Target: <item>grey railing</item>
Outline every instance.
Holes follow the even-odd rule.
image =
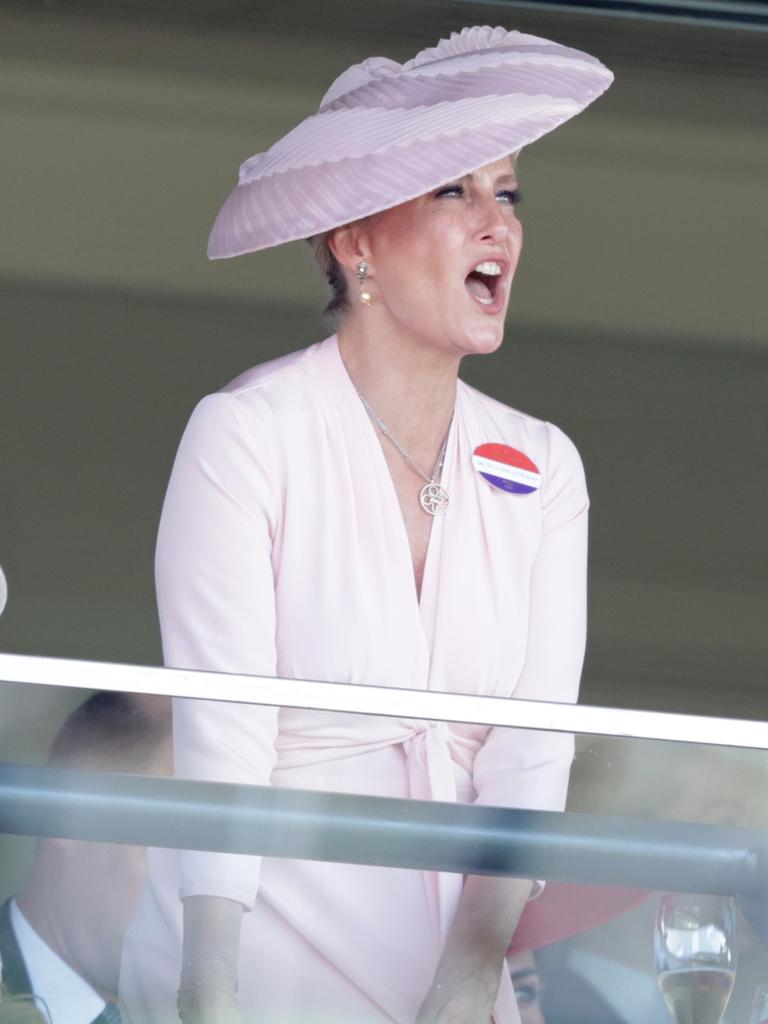
[[[550,880],[696,892],[757,894],[768,892],[768,837],[760,830],[582,814],[534,811],[148,777],[54,769],[34,765],[0,764],[0,832],[179,848],[479,874],[533,877]]]

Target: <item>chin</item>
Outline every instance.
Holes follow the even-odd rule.
[[[489,325],[485,325],[471,335],[464,339],[462,350],[465,355],[481,355],[495,353],[501,346],[504,339],[504,327],[503,322],[496,327],[489,329]]]

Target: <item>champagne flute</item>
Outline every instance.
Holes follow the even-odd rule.
[[[750,1024],[768,1024],[768,985],[762,985],[756,991],[753,999],[752,1010],[752,1014],[750,1020]]]
[[[719,1024],[731,994],[735,977],[736,955],[733,941],[735,916],[732,900],[723,896],[668,893],[660,896],[655,929],[655,952],[659,986],[672,1019],[679,1024]]]

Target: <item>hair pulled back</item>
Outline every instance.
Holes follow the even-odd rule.
[[[323,313],[334,316],[340,316],[349,310],[350,306],[347,279],[341,266],[331,250],[330,243],[331,231],[309,238],[316,261],[326,275],[331,295]]]

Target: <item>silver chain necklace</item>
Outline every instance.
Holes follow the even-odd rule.
[[[374,411],[365,397],[356,387],[355,389],[369,416],[383,434],[406,461],[418,474],[425,482],[419,494],[419,498],[422,509],[431,516],[441,515],[447,510],[449,503],[449,496],[445,488],[436,482],[442,471],[444,463],[450,429],[446,432],[433,473],[430,477],[421,469],[410,455],[394,438],[387,427]]]

